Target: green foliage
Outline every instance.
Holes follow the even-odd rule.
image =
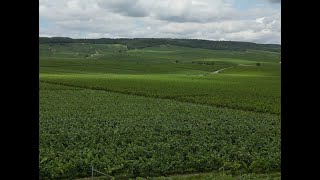
[[[213,49],[220,50],[226,50],[245,51],[249,49],[264,50],[276,52],[280,52],[281,46],[276,44],[259,44],[247,42],[225,41],[214,41],[194,39],[174,39],[152,38],[142,38],[124,39],[126,38],[120,39],[110,39],[106,38],[96,39],[76,39],[56,37],[51,38],[43,37],[39,37],[39,44],[54,43],[81,43],[104,44],[122,44],[128,47],[128,49],[137,49],[156,46],[167,45],[169,44],[172,45],[195,48]]]
[[[120,93],[165,99],[169,99],[186,102],[238,109],[279,114],[280,112],[280,83],[277,77],[245,76],[216,76],[209,74],[207,76],[187,75],[137,75],[94,74],[90,75],[86,74],[59,74],[53,75],[41,74],[40,81],[45,82],[89,89],[103,90]]]
[[[202,64],[207,65],[213,65],[216,63],[213,61],[192,61],[192,63]]]
[[[231,179],[237,174],[254,172],[258,173],[280,171],[280,65],[278,61],[279,53],[273,51],[251,50],[245,51],[215,50],[158,44],[158,40],[137,39],[133,40],[119,39],[77,40],[77,44],[68,38],[40,39],[39,52],[40,62],[40,179],[57,179],[62,178],[71,179],[90,176],[90,165],[103,172],[118,178],[157,176],[196,172],[221,171],[221,167],[233,175],[223,175],[222,179]],[[219,74],[211,73],[228,67]],[[258,68],[254,63],[264,63]],[[181,45],[189,41],[180,40]],[[250,174],[242,178],[252,178]],[[215,177],[210,175],[208,179]]]
[[[250,166],[254,161],[268,162],[272,163],[279,160],[280,152],[280,121],[279,116],[252,112],[246,112],[237,110],[221,109],[208,106],[165,100],[83,89],[70,89],[58,88],[58,85],[52,85],[45,83],[41,83],[40,96],[40,176],[53,178],[90,176],[90,164],[103,172],[113,176],[125,174],[132,177],[141,176],[158,176],[165,174],[217,170],[224,165],[226,169],[236,172],[242,169],[248,171],[253,167],[257,173],[260,169],[264,173],[263,165],[270,166],[266,163],[260,163],[257,167]],[[281,166],[274,166],[270,170],[279,171]]]

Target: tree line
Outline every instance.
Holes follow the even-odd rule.
[[[270,51],[277,52],[281,52],[281,45],[275,44],[259,44],[250,42],[228,41],[215,41],[195,39],[180,39],[158,38],[135,38],[131,39],[127,38],[111,39],[112,38],[89,39],[74,39],[67,37],[51,37],[53,38],[45,37],[39,37],[39,44],[50,43],[58,43],[62,44],[67,43],[81,43],[104,44],[121,44],[125,45],[129,49],[137,49],[155,46],[164,45],[173,45],[186,47],[197,48],[211,49],[220,50],[226,50],[245,51],[249,49]]]

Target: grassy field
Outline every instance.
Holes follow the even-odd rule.
[[[126,46],[118,44],[90,44],[73,43],[69,44],[40,44],[40,152],[40,179],[89,177],[91,165],[100,171],[112,176],[125,178],[134,177],[158,177],[163,175],[218,171],[224,170],[230,172],[230,178],[235,177],[242,173],[265,173],[280,172],[280,74],[279,53],[254,50],[240,51],[212,50],[165,45],[132,50],[128,50]],[[212,179],[213,175],[204,175],[201,179]],[[226,68],[218,73],[214,72]],[[251,178],[249,174],[243,176]]]

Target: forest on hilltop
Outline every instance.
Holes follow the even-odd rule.
[[[81,43],[104,44],[121,44],[125,45],[129,49],[138,49],[155,46],[163,45],[167,45],[167,44],[186,47],[196,48],[200,48],[218,50],[226,50],[245,51],[249,49],[254,50],[259,50],[277,52],[281,52],[281,45],[275,44],[260,44],[249,42],[227,41],[216,41],[193,39],[180,39],[158,38],[135,38],[131,39],[125,38],[113,39],[109,38],[91,39],[74,39],[66,37],[51,37],[53,38],[45,37],[39,37],[39,44],[52,43],[61,43],[59,44],[67,43]]]

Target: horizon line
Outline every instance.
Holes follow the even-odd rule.
[[[108,37],[109,38],[104,37],[98,38],[75,38],[64,36],[53,36],[49,37],[43,36],[39,36],[39,38],[62,38],[79,39],[111,39],[169,39],[186,40],[198,40],[211,41],[228,42],[237,42],[252,43],[256,44],[273,45],[280,45],[281,47],[281,42],[280,44],[274,43],[260,43],[248,41],[243,41],[227,40],[217,40],[203,39],[187,38],[160,38],[154,37],[156,38],[144,37],[139,37],[127,38],[129,37],[123,38],[119,38],[121,37],[116,38],[112,38]]]

